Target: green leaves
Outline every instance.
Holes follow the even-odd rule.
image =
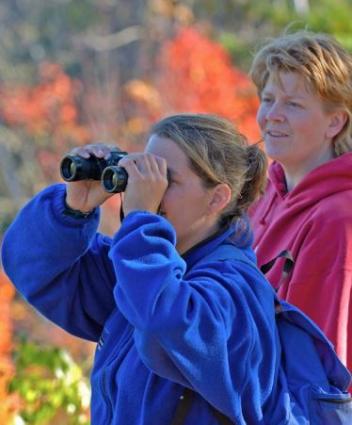
[[[18,344],[15,356],[16,375],[10,383],[9,391],[18,393],[23,403],[18,421],[22,419],[24,424],[39,425],[53,424],[89,425],[89,413],[90,391],[89,385],[79,365],[77,365],[66,351],[55,347],[44,347],[28,341],[23,341]]]

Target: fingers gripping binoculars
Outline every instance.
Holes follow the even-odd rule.
[[[112,151],[110,157],[106,159],[99,158],[92,156],[86,159],[78,155],[67,155],[62,158],[60,165],[60,172],[63,179],[68,182],[91,179],[94,180],[100,180],[102,185],[107,192],[114,193],[123,192],[126,188],[128,176],[126,170],[123,168],[118,166],[120,159],[127,155],[127,152],[119,151]]]

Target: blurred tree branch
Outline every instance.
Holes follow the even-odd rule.
[[[104,36],[93,34],[87,34],[83,36],[78,36],[75,44],[79,46],[83,46],[87,47],[96,51],[104,51],[113,50],[121,47],[138,40],[142,38],[144,33],[143,28],[139,25],[135,25],[126,28],[122,30],[115,33]]]

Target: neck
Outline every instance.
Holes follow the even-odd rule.
[[[299,164],[286,164],[280,163],[283,167],[286,179],[287,191],[292,191],[305,177],[309,173],[316,168],[334,158],[334,153],[332,149],[325,152],[321,155],[316,157],[314,161],[311,160],[308,162],[301,161]]]
[[[217,222],[212,225],[212,226],[207,228],[204,226],[205,230],[197,234],[197,235],[190,239],[188,239],[184,242],[180,241],[176,243],[176,248],[179,254],[183,255],[187,252],[192,249],[196,246],[211,238],[215,235],[221,230]]]

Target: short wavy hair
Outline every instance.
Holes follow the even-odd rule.
[[[342,130],[334,139],[334,147],[335,155],[338,156],[346,152],[352,151],[352,55],[346,50],[332,37],[326,34],[318,33],[303,30],[294,33],[284,34],[267,42],[257,52],[254,57],[250,71],[250,75],[260,95],[264,88],[268,79],[271,74],[277,77],[279,72],[296,72],[303,76],[308,84],[320,97],[327,111],[340,110],[346,112],[348,118]]]

